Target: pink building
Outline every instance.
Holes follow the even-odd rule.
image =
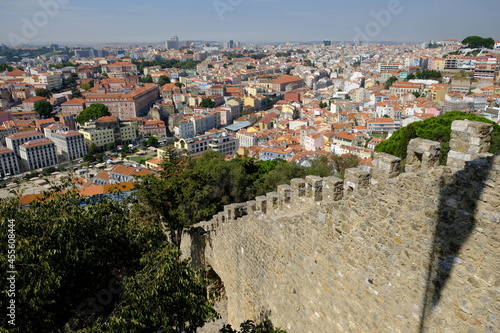
[[[62,103],[61,108],[62,106],[62,113],[67,114],[72,114],[76,116],[76,115],[80,114],[80,112],[84,110],[86,106],[85,104],[85,100],[83,99],[78,98],[74,98],[66,102]]]
[[[315,151],[324,147],[324,136],[318,133],[312,133],[305,136],[304,145],[305,150],[311,151]]]
[[[167,136],[167,132],[166,127],[163,121],[161,120],[144,120],[139,122],[139,131],[142,136],[147,137],[154,135],[154,136],[161,137],[165,137]]]

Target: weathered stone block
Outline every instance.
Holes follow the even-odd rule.
[[[306,184],[304,179],[299,178],[295,178],[290,181],[290,185],[292,188],[292,192],[294,196],[299,197],[304,197],[306,194]]]
[[[324,186],[323,189],[323,199],[326,200],[330,200],[337,201],[342,199],[343,195],[344,185],[344,181],[337,177],[332,177],[334,176],[330,177],[327,177],[323,179]]]
[[[309,175],[310,176],[306,176],[306,197],[311,197],[315,201],[321,201],[322,199],[323,181],[322,177]]]
[[[280,185],[277,187],[278,197],[278,203],[279,209],[282,209],[291,202],[292,189],[291,186],[287,185]]]
[[[420,138],[416,138],[411,140],[408,146],[407,150],[407,154],[405,172],[415,172],[422,169],[423,170],[437,166],[439,163],[440,143],[435,141],[428,140]]]
[[[260,212],[265,213],[267,212],[267,197],[265,196],[260,196],[255,198],[256,204],[256,212]]]
[[[246,202],[247,208],[247,213],[248,215],[253,214],[256,210],[256,202],[257,201],[254,200]]]
[[[354,190],[368,187],[370,183],[370,173],[366,171],[362,170],[358,168],[350,168],[346,169],[345,173],[344,194],[351,194]]]
[[[394,178],[400,173],[401,159],[392,155],[385,153],[375,153],[373,161],[372,178]]]
[[[267,202],[267,207],[268,213],[270,209],[274,210],[278,209],[278,193],[276,192],[271,192],[266,194]]]

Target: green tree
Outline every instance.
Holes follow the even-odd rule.
[[[4,63],[0,63],[0,72],[10,71],[14,70],[12,69],[14,68]]]
[[[398,81],[397,77],[393,76],[389,78],[386,82],[384,87],[387,91],[393,84],[394,83]]]
[[[417,71],[414,76],[418,79],[426,79],[424,80],[431,79],[437,80],[441,79],[442,75],[443,74],[439,71],[433,70],[425,70],[421,71]]]
[[[75,98],[82,98],[82,94],[80,90],[81,89],[75,88],[74,87],[71,91],[72,97]]]
[[[409,74],[406,79],[407,79],[407,81],[416,79],[416,78],[415,74]]]
[[[36,89],[35,92],[36,96],[42,96],[40,97],[50,98],[52,96],[52,92],[49,90],[48,89],[40,88],[41,89]]]
[[[140,82],[145,83],[152,83],[153,81],[152,77],[149,75],[147,75],[143,77],[140,80]]]
[[[165,75],[163,75],[159,77],[158,82],[159,85],[162,86],[166,84],[171,82],[169,77]]]
[[[126,200],[121,202],[105,198],[81,199],[75,189],[64,193],[51,192],[31,204],[30,209],[19,210],[19,202],[16,198],[0,199],[0,236],[7,240],[8,220],[15,220],[16,242],[16,269],[19,273],[16,280],[16,304],[22,304],[16,311],[16,327],[11,332],[34,333],[78,331],[85,332],[193,332],[206,321],[217,317],[213,304],[206,299],[207,280],[203,279],[201,273],[194,271],[188,261],[179,260],[180,255],[167,241],[165,236],[156,224],[144,219],[138,220],[139,216],[130,210]],[[0,266],[2,270],[9,271],[6,250],[0,253]],[[0,283],[2,290],[8,290],[8,281],[4,278]],[[4,320],[0,328],[4,331],[8,326]]]
[[[493,38],[485,38],[478,36],[467,36],[462,42],[462,44],[466,45],[472,48],[479,48],[483,47],[492,49],[494,45],[495,42]]]
[[[111,116],[111,114],[107,106],[103,104],[99,103],[96,103],[91,105],[85,109],[76,117],[76,121],[81,124],[82,124],[90,120],[95,120],[101,117],[107,116]]]
[[[185,85],[183,83],[179,82],[175,82],[175,84],[174,85],[179,88],[181,88]]]
[[[113,150],[115,146],[115,144],[113,143],[109,143],[105,145],[107,146],[105,147],[107,151]]]
[[[35,103],[34,107],[36,112],[38,112],[40,116],[41,117],[48,118],[51,116],[52,110],[52,106],[49,102],[45,101],[41,101],[36,103]]]
[[[89,150],[91,154],[95,154],[99,153],[101,149],[99,149],[101,148],[94,143],[91,143],[89,149]]]
[[[94,87],[94,82],[93,80],[87,83],[82,84],[81,87],[82,89],[87,90],[88,90]]]
[[[451,132],[451,125],[454,120],[467,120],[484,122],[493,124],[494,128],[492,135],[491,144],[489,152],[495,154],[500,152],[500,126],[485,118],[476,115],[458,111],[446,113],[440,116],[427,119],[423,121],[413,123],[394,132],[390,139],[382,142],[376,146],[375,151],[380,152],[385,152],[398,157],[406,159],[407,147],[410,140],[417,137],[440,142],[441,143],[440,160],[440,164],[446,164],[447,156],[449,149],[449,144]]]
[[[158,143],[158,140],[156,136],[153,135],[151,136],[147,139],[146,143],[148,147],[157,147]]]
[[[143,267],[133,277],[125,279],[123,283],[123,292],[120,296],[120,301],[109,318],[102,318],[93,325],[89,332],[152,332],[195,333],[199,327],[203,326],[205,322],[213,320],[219,317],[213,307],[213,303],[207,300],[206,296],[207,292],[206,287],[209,281],[203,278],[191,268],[190,262],[186,260],[179,260],[180,253],[169,244],[145,255],[141,260]]]
[[[71,322],[84,323],[92,314],[98,317],[109,314],[119,299],[119,295],[114,293],[106,304],[96,302],[96,294],[111,283],[114,288],[119,288],[119,283],[113,276],[114,271],[134,275],[143,265],[140,261],[143,254],[155,249],[165,243],[165,238],[153,225],[139,224],[130,218],[126,204],[107,199],[82,200],[74,190],[63,194],[55,192],[47,193],[45,197],[32,203],[30,209],[20,210],[17,199],[0,199],[0,235],[6,240],[7,220],[12,218],[15,222],[16,240],[16,268],[19,273],[16,280],[16,303],[23,305],[18,307],[16,315],[16,327],[9,332],[63,332],[65,326]],[[8,271],[7,252],[2,250],[0,267],[4,271]],[[3,290],[8,290],[7,280],[3,278],[0,284]],[[88,302],[89,298],[94,300],[95,308]],[[5,330],[6,321],[1,324]],[[82,203],[88,206],[82,207]]]
[[[215,107],[215,102],[210,98],[203,98],[201,102],[200,103],[200,107],[204,107],[211,108]]]

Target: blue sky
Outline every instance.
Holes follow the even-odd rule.
[[[248,42],[264,42],[305,41],[326,39],[352,42],[360,33],[370,41],[396,41],[419,42],[434,39],[454,38],[461,39],[469,35],[478,35],[500,39],[500,25],[498,21],[500,0],[476,0],[472,2],[463,0],[354,0],[350,1],[322,0],[313,1],[281,0],[147,0],[140,1],[118,0],[0,0],[0,43],[11,45],[27,41],[30,45],[53,42],[65,44],[123,42],[161,42],[177,34],[181,40],[230,40]],[[377,21],[377,13],[381,15]]]

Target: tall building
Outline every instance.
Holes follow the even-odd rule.
[[[66,127],[61,124],[54,124],[44,129],[46,137],[55,143],[57,152],[65,161],[77,159],[83,157],[87,152],[87,146],[85,142],[83,134],[74,130],[70,130]]]
[[[48,139],[44,138],[29,141],[19,146],[19,152],[22,164],[25,170],[31,170],[35,169],[48,167],[57,164],[57,160],[56,147],[54,143]]]
[[[166,41],[165,45],[168,51],[173,49],[175,50],[179,49],[179,39],[177,36],[173,36],[170,40]]]
[[[41,139],[45,137],[42,133],[35,131],[24,131],[26,132],[21,132],[15,133],[7,137],[6,138],[6,144],[8,148],[12,150],[17,154],[19,155],[19,146],[31,140]]]
[[[331,41],[329,40],[324,40],[323,43],[324,46],[331,46]]]
[[[3,177],[20,173],[17,157],[14,151],[5,147],[0,146],[0,177]]]
[[[109,112],[115,117],[117,117],[123,120],[138,117],[146,113],[153,104],[155,100],[159,99],[160,95],[160,89],[158,85],[153,83],[146,83],[138,86],[133,89],[123,89],[115,91],[111,91],[104,89],[97,89],[92,92],[87,92],[85,96],[85,106],[89,106],[95,103],[100,103],[105,105],[109,108]]]

